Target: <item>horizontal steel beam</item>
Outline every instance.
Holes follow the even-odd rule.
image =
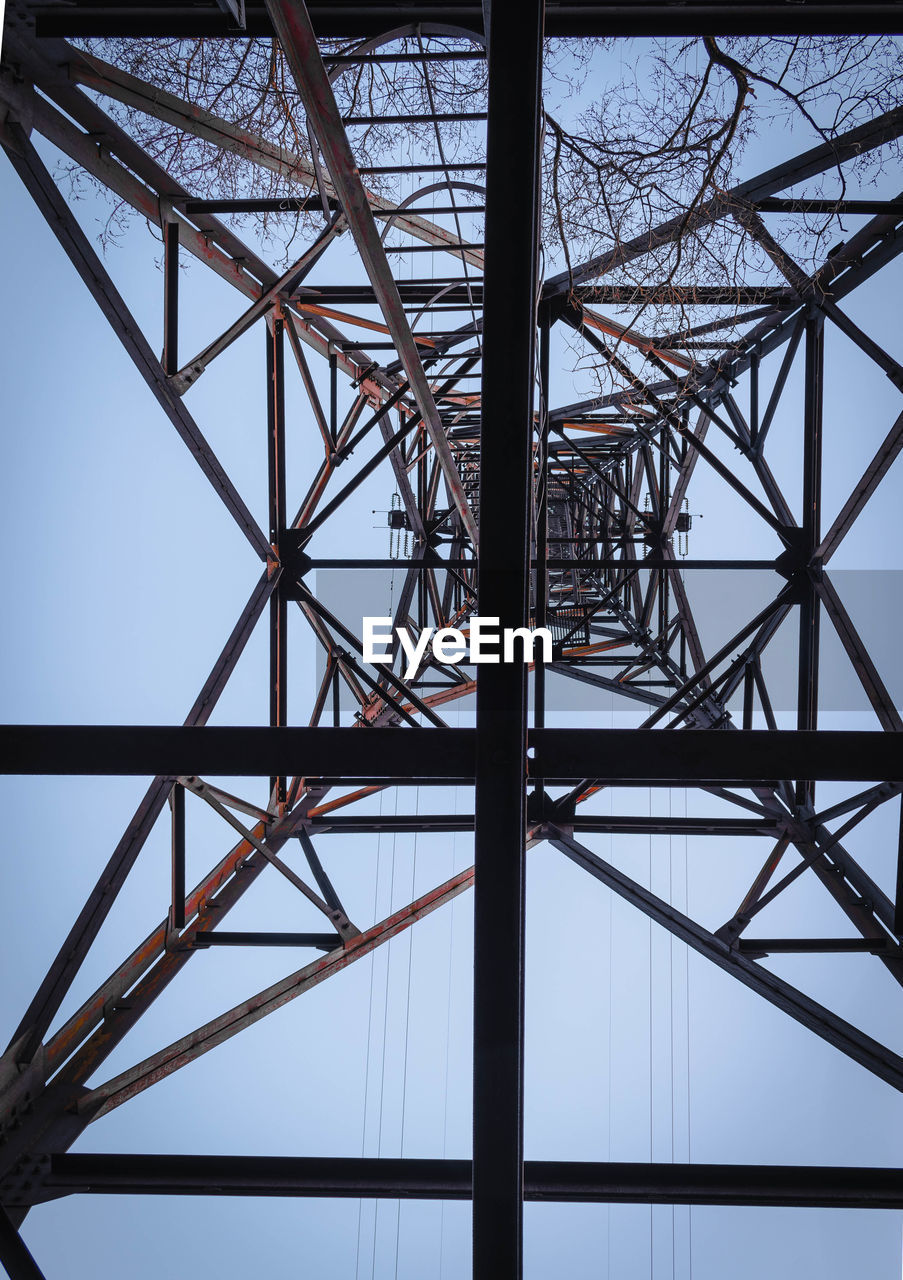
[[[263,776],[293,774],[309,777],[380,777],[388,779],[469,780],[474,776],[475,729],[309,728],[18,725],[0,729],[1,772],[10,774]],[[729,734],[703,730],[533,729],[530,734],[529,774],[549,780],[578,780],[588,777],[625,784],[682,782],[691,785],[713,781],[759,782],[793,777],[874,782],[903,780],[903,732],[738,730]]]
[[[294,197],[288,196],[268,198],[206,199],[191,199],[175,202],[179,210],[189,216],[205,213],[234,213],[245,214],[278,212],[295,213],[303,211],[312,212],[324,212],[323,204],[319,197],[312,196]],[[328,198],[328,212],[336,212],[340,207],[337,200]]]
[[[650,557],[638,562],[622,558],[604,558],[579,562],[571,558],[550,557],[543,561],[547,569],[561,569],[578,570],[583,573],[594,573],[604,570],[619,570],[632,568],[643,571],[678,568],[682,573],[686,570],[735,570],[764,571],[775,570],[775,561],[764,559],[737,560],[733,559],[681,559],[678,563],[672,558]],[[392,559],[312,558],[305,562],[305,573],[315,569],[399,569],[421,571],[452,569],[475,569],[478,563],[473,557],[447,559],[425,557],[421,562]],[[536,568],[537,560],[531,559],[531,566]],[[553,544],[563,540],[552,539]]]
[[[530,774],[548,779],[577,780],[587,777],[624,784],[682,782],[697,784],[711,779],[768,782],[800,776],[824,780],[894,781],[903,774],[903,734],[874,732],[795,731],[739,730],[726,734],[704,729],[679,731],[546,729],[530,731],[529,741],[534,751],[530,764]]]
[[[878,953],[887,949],[889,939],[857,938],[798,938],[794,939],[758,938],[739,938],[737,944],[737,949],[741,952],[764,956],[769,954]]]
[[[666,283],[643,285],[615,285],[602,283],[574,287],[574,297],[582,302],[615,305],[622,304],[633,306],[644,302],[679,306],[716,305],[758,306],[764,303],[789,306],[796,298],[795,291],[788,287],[733,285],[677,285]]]
[[[220,213],[272,213],[323,212],[325,207],[319,197],[311,196],[296,197],[285,196],[268,198],[202,199],[181,199],[173,203],[186,215]],[[475,213],[484,211],[484,206],[467,205],[425,206],[417,205],[416,215],[443,213]],[[374,209],[375,217],[393,217],[397,214],[409,215],[412,209],[400,207]],[[337,200],[328,197],[327,204],[330,213],[340,208]]]
[[[179,1155],[130,1155],[81,1153],[52,1155],[43,1187],[44,1193],[155,1194],[352,1197],[357,1198],[468,1200],[471,1194],[471,1164],[470,1160]],[[538,1161],[525,1161],[524,1198],[529,1201],[690,1204],[800,1207],[903,1208],[903,1171],[892,1168]]]
[[[416,742],[402,731],[391,728],[213,728],[204,737],[189,729],[172,727],[18,726],[1,730],[7,771],[17,773],[230,776],[336,775],[428,778],[440,776],[461,779],[473,777],[474,730],[436,730],[442,738],[428,744],[423,733],[416,731]],[[162,771],[154,768],[153,762],[165,762]]]
[[[433,123],[452,123],[462,121],[486,121],[486,112],[464,112],[456,113],[423,113],[391,114],[384,115],[372,114],[347,115],[343,117],[343,124],[347,125],[402,124]]]
[[[550,6],[545,26],[547,36],[626,36],[715,34],[739,35],[899,33],[903,27],[900,6],[892,1],[854,5],[832,2],[798,4],[775,0],[757,3],[701,2],[676,5],[647,0],[616,3],[561,3]],[[212,0],[208,5],[173,4],[48,6],[35,14],[39,36],[108,37],[236,37],[234,21]],[[483,32],[483,0],[460,0],[456,3],[431,3],[427,0],[399,7],[398,3],[332,0],[307,6],[317,36],[372,36],[398,25],[401,14],[406,24],[442,22]],[[272,38],[273,28],[261,3],[246,3],[245,36]]]
[[[343,945],[343,938],[335,933],[242,932],[212,931],[197,935],[192,944],[195,949],[205,949],[213,946],[250,947],[299,947],[314,948],[328,951],[337,949]]]
[[[718,817],[706,817],[602,816],[581,814],[568,819],[568,824],[576,831],[610,834],[710,835],[751,836],[765,835],[776,836],[779,826],[777,819],[741,819]],[[312,820],[309,828],[310,834],[347,834],[437,832],[465,832],[473,830],[474,818],[472,814],[439,814],[435,815],[407,814],[370,814],[361,816],[335,815]]]
[[[903,214],[903,204],[898,200],[819,199],[775,198],[767,198],[757,202],[756,208],[761,212],[855,215]]]

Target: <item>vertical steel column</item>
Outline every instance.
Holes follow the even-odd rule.
[[[416,460],[416,503],[421,523],[426,526],[429,514],[429,488],[427,466],[427,438],[425,430],[421,424],[416,433],[412,446]],[[422,629],[428,625],[428,605],[429,597],[426,571],[417,574],[418,611],[417,616],[418,624]],[[399,530],[399,549],[405,545],[405,534]]]
[[[536,523],[535,545],[536,549],[536,569],[532,579],[534,584],[534,627],[547,626],[548,586],[548,505],[549,379],[551,308],[545,303],[539,311],[539,366],[540,388],[539,428],[536,449],[535,515]],[[534,670],[534,721],[537,729],[545,726],[546,686],[546,666],[537,652]]]
[[[493,0],[490,44],[484,299],[484,357],[482,387],[478,604],[480,614],[499,618],[501,627],[524,626],[527,612],[530,543],[540,114],[543,0]],[[479,666],[477,682],[477,744],[475,804],[473,1198],[473,1280],[517,1280],[522,1274],[523,1159],[523,990],[526,728],[526,667],[518,663]]]
[[[171,811],[171,905],[169,925],[171,929],[182,929],[185,925],[185,901],[186,885],[185,862],[185,797],[184,788],[177,782],[173,787],[169,799]]]
[[[663,449],[659,456],[659,519],[655,528],[661,555],[666,555],[665,521],[670,508],[671,494],[671,462]],[[671,578],[669,572],[663,569],[659,573],[657,606],[658,610],[657,631],[660,636],[665,637],[669,623],[670,589]],[[671,432],[665,432],[666,440]]]
[[[162,365],[167,376],[175,375],[179,370],[178,355],[178,294],[179,272],[179,224],[174,221],[165,221],[163,229],[164,251],[164,339]]]
[[[897,868],[896,873],[895,896],[894,931],[898,937],[903,936],[903,796],[901,799],[898,842]]]
[[[820,312],[808,315],[805,327],[804,437],[802,526],[806,562],[809,566],[820,542],[821,504],[823,381],[824,361],[824,317]],[[818,695],[820,603],[810,569],[802,580],[803,595],[800,606],[798,711],[797,727],[801,730],[817,729]],[[797,804],[814,801],[814,781],[799,780],[797,787]]]
[[[330,350],[328,359],[329,363],[330,388],[329,413],[329,431],[332,442],[335,448],[338,435],[338,404],[337,355],[335,351]]]
[[[746,663],[744,671],[744,688],[742,722],[743,730],[750,730],[753,726],[755,680],[755,662],[751,660]]]
[[[284,359],[284,320],[277,315],[266,330],[268,475],[269,505],[269,540],[278,553],[286,519],[285,434]],[[269,719],[271,727],[283,727],[287,722],[287,602],[282,591],[277,590],[270,599],[270,676]],[[284,803],[286,796],[286,778],[271,778],[271,793],[276,804]]]
[[[755,350],[751,355],[750,362],[750,402],[749,407],[750,445],[753,450],[757,450],[760,419],[759,398],[759,378],[760,354]]]

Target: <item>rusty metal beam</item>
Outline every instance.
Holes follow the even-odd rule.
[[[179,225],[180,244],[252,301],[259,298],[263,288],[275,284],[278,276],[247,246],[210,214],[193,215],[194,226],[175,210],[173,202],[184,208],[189,194],[74,85],[40,63],[32,68],[41,88],[56,101],[88,132],[84,132],[29,87],[15,84],[0,78],[0,99],[8,102],[16,116],[34,122],[34,127],[94,177],[157,226],[169,218]],[[346,342],[342,333],[323,317],[294,315],[296,340],[306,343],[325,358],[330,349],[337,351],[337,360],[346,375],[374,396],[383,397],[395,391],[395,383],[373,367],[373,361],[357,344]],[[31,70],[36,59],[33,51],[12,38],[6,42]],[[99,149],[94,138],[101,135],[110,148]],[[67,47],[59,42],[59,55],[64,58]]]
[[[341,229],[338,214],[318,235],[297,261],[277,280],[266,288],[247,310],[222,333],[172,375],[171,385],[181,395],[196,382],[210,364],[257,321],[274,307],[282,296],[286,299],[316,264]]]
[[[78,1105],[79,1112],[88,1119],[96,1119],[259,1020],[368,954],[469,888],[473,880],[473,870],[468,868],[369,929],[346,941],[344,945],[303,967],[114,1078],[82,1096]]]
[[[311,192],[316,188],[315,166],[297,153],[272,143],[263,136],[244,129],[198,106],[146,82],[84,51],[67,46],[68,63],[72,80],[196,136],[224,150],[231,151],[254,164],[271,171]],[[367,198],[376,215],[392,216],[397,227],[436,249],[457,250],[458,235],[422,217],[417,211],[403,210],[396,214],[396,203],[367,190]],[[269,201],[198,201],[186,196],[178,200],[179,208],[189,215],[200,212],[228,211],[243,212],[251,205],[255,207],[303,205],[307,209],[322,209],[322,202],[315,196]],[[327,183],[327,204],[333,210],[339,207],[332,185]],[[467,250],[463,256],[473,265],[481,266],[482,254]]]

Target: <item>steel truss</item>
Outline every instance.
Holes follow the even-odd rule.
[[[903,368],[843,311],[843,300],[903,250],[903,202],[845,201],[846,212],[869,219],[808,276],[770,236],[766,215],[819,204],[782,197],[798,183],[903,134],[903,110],[892,111],[721,195],[692,216],[734,219],[771,259],[783,282],[768,288],[648,285],[646,295],[725,306],[747,317],[742,338],[721,347],[715,327],[654,338],[624,328],[598,309],[625,301],[624,287],[601,278],[682,234],[683,218],[542,283],[537,276],[542,2],[406,5],[402,28],[393,4],[211,3],[190,6],[10,5],[0,77],[1,143],[12,165],[145,381],[261,562],[261,578],[181,728],[12,727],[6,732],[8,772],[156,775],[0,1060],[0,1257],[12,1277],[41,1275],[15,1229],[31,1206],[76,1192],[473,1198],[475,1277],[519,1277],[524,1200],[903,1207],[899,1170],[523,1162],[523,992],[525,851],[543,840],[715,964],[896,1089],[903,1089],[903,1058],[762,966],[763,956],[787,951],[868,952],[903,986],[903,860],[893,900],[841,844],[848,830],[903,792],[903,720],[844,606],[827,566],[903,446],[902,412],[827,531],[820,504],[825,326],[833,326],[902,391]],[[67,1154],[88,1124],[362,957],[472,887],[475,907],[474,1142],[471,1162]],[[360,638],[317,597],[307,578],[314,567],[399,567],[395,560],[325,558],[316,534],[379,466],[391,469],[412,546],[395,617],[437,627],[465,624],[476,611],[507,626],[548,625],[556,638],[552,674],[644,705],[638,730],[546,728],[549,676],[544,666],[484,665],[477,676],[427,663],[407,682],[398,651],[391,668],[368,667]],[[346,65],[381,57],[384,44],[417,33],[428,78],[433,33],[466,41],[456,56],[484,59],[489,12],[487,157],[477,177],[453,181],[454,156],[427,167],[420,195],[456,213],[459,187],[485,201],[485,235],[476,241],[367,190],[331,85]],[[313,161],[291,154],[66,43],[67,35],[231,35],[240,31],[279,38],[309,120]],[[275,273],[216,216],[269,202],[211,200],[181,187],[85,92],[90,89],[292,180],[300,206],[322,212],[323,228],[286,273]],[[715,931],[687,917],[584,845],[585,836],[598,832],[745,835],[769,842],[763,868],[731,918]],[[325,954],[98,1086],[86,1084],[197,950],[213,946],[306,945]],[[352,923],[317,854],[321,836],[385,830],[474,831],[474,865],[381,921]],[[165,252],[165,335],[159,360],[40,158],[31,135],[45,138],[161,230]],[[257,523],[186,406],[186,393],[251,325],[265,328],[269,481],[268,528]],[[899,30],[900,5],[785,4],[659,6],[553,5],[545,34],[798,31]],[[68,990],[150,833],[170,807],[173,893],[165,917],[65,1024],[51,1031]],[[775,536],[772,560],[681,561],[675,550],[696,468],[711,467]],[[707,657],[682,570],[719,568],[773,572],[773,600]],[[240,317],[191,360],[178,351],[178,254],[188,252],[233,286],[243,299]],[[743,936],[757,915],[801,875],[818,879],[849,919],[854,937],[788,939]],[[220,925],[267,866],[326,916],[322,934],[232,933]],[[819,632],[825,622],[836,631],[883,733],[819,731]],[[205,728],[252,632],[266,614],[270,643],[268,728]],[[680,786],[731,803],[738,816],[599,818],[579,806],[604,786]],[[560,408],[549,403],[550,331],[563,323],[611,367],[624,390]],[[803,519],[798,523],[768,464],[766,444],[794,361],[804,366]],[[296,512],[285,488],[285,362],[297,366],[324,457]],[[306,728],[287,724],[288,616],[304,618],[325,652],[324,676]],[[412,782],[474,785],[474,813],[372,816],[359,803],[379,791]],[[238,840],[195,887],[186,889],[184,802],[189,791],[233,826]],[[795,625],[798,637],[797,731],[778,731],[762,660],[769,645]],[[341,231],[349,230],[369,283],[311,287],[305,280]],[[441,250],[456,275],[397,281],[385,226],[406,237],[405,250]],[[262,809],[206,780],[217,775],[270,777],[270,803]],[[476,692],[476,729],[450,729],[441,708]],[[870,785],[819,811],[817,779]],[[363,36],[345,55],[324,61],[317,36]],[[322,404],[309,362],[328,361],[333,394]],[[336,389],[344,378],[356,390],[352,410],[340,421]],[[356,723],[341,724],[340,681],[356,700]],[[688,354],[714,331],[713,356],[700,364]],[[759,368],[771,355],[776,377],[765,401]],[[382,441],[363,463],[346,464],[366,438]],[[729,467],[712,444],[722,435],[740,456]],[[751,384],[746,412],[733,392],[741,376]],[[296,839],[306,864],[301,874],[286,853]]]

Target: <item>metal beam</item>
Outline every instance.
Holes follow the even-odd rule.
[[[903,202],[892,200],[831,199],[767,198],[757,202],[758,212],[771,212],[852,215],[869,215],[897,213],[903,215]]]
[[[821,536],[823,402],[824,366],[824,317],[812,311],[805,320],[805,356],[803,424],[803,474],[801,548],[807,564],[812,560]],[[820,634],[820,600],[812,576],[799,574],[796,579],[801,595],[799,611],[797,730],[815,731],[818,727]],[[797,781],[796,797],[798,805],[814,804],[814,781],[807,777]]]
[[[874,711],[883,729],[890,731],[903,731],[903,720],[868,651],[847,612],[827,573],[815,578],[815,590],[845,650]]]
[[[27,1119],[7,1129],[7,1139],[0,1152],[0,1165],[6,1172],[34,1150],[59,1150],[69,1148],[93,1117],[74,1110],[88,1080],[195,954],[194,944],[199,934],[218,926],[269,863],[254,843],[242,839],[196,887],[186,903],[186,915],[191,921],[175,947],[166,947],[166,921],[141,944],[37,1055],[30,1068],[15,1077],[4,1099],[5,1119],[24,1097],[31,1097]],[[259,822],[252,833],[258,843],[265,839],[270,855],[280,850],[291,834],[296,815],[267,825]],[[53,1072],[58,1072],[49,1087],[41,1088]]]
[[[870,953],[879,953],[888,947],[890,939],[854,938],[740,938],[736,943],[739,952],[760,956],[772,954]]]
[[[686,817],[671,817],[576,814],[568,825],[579,831],[626,835],[635,834],[748,836],[777,835],[779,824],[778,818]],[[363,814],[359,816],[329,815],[311,821],[308,830],[314,835],[432,832],[464,832],[473,830],[474,817],[466,814],[384,814]]]
[[[164,222],[163,230],[164,246],[164,337],[162,363],[164,373],[169,377],[175,374],[178,370],[179,270],[179,223],[173,220]]]
[[[266,372],[266,446],[268,474],[269,541],[275,552],[280,555],[287,518],[286,499],[286,446],[284,356],[284,319],[280,313],[271,317],[265,332]],[[274,728],[284,727],[288,721],[288,669],[287,662],[288,640],[288,603],[284,589],[271,595],[269,611],[269,725]],[[270,794],[277,809],[286,801],[286,779],[284,774],[270,776]]]
[[[266,1156],[105,1154],[79,1153],[51,1155],[39,1195],[47,1197],[72,1194],[169,1194],[469,1200],[471,1191],[471,1161],[457,1159],[279,1157]],[[662,1163],[530,1161],[524,1167],[524,1200],[596,1203],[641,1203],[792,1207],[899,1209],[903,1206],[903,1172],[893,1168]]]
[[[472,868],[461,872],[360,934],[347,940],[340,946],[251,997],[129,1069],[80,1097],[77,1109],[86,1123],[113,1109],[199,1057],[368,954],[471,887],[474,873]]]
[[[815,558],[825,566],[829,561],[888,471],[903,447],[903,412],[896,420],[858,483],[815,552]]]
[[[40,95],[0,79],[0,97],[9,102],[18,118],[33,120],[37,130],[156,225],[170,216],[179,222],[181,245],[253,301],[277,280],[276,274],[259,256],[209,213],[193,214],[194,227],[171,209],[175,202],[182,208],[190,195],[58,69],[83,56],[60,41],[41,43],[41,53],[57,62],[52,66],[36,54],[34,47],[15,39],[9,25],[4,33],[4,51],[18,58],[40,87],[88,132],[82,132]],[[303,316],[301,338],[325,358],[331,343],[343,371],[367,393],[383,397],[396,389],[358,344],[346,341],[343,334],[322,316]],[[431,237],[433,224],[412,217],[411,234]],[[106,144],[99,150],[95,139],[102,135]]]
[[[185,927],[185,869],[186,851],[185,828],[185,797],[184,788],[176,782],[169,795],[169,801],[171,812],[171,901],[169,923],[170,929],[179,930]]]
[[[454,779],[467,782],[475,777],[475,730],[445,728],[414,732],[393,728],[310,728],[4,725],[0,737],[4,750],[0,771],[9,774],[266,776],[292,772],[309,777],[376,777],[398,781]],[[562,781],[591,777],[627,784],[655,783],[688,786],[717,781],[762,782],[797,776],[801,770],[820,780],[903,781],[903,732],[738,730],[729,734],[697,729],[672,732],[658,730],[532,729],[527,740],[533,751],[528,774]]]
[[[317,185],[316,166],[302,156],[172,94],[86,52],[60,44],[66,53],[71,80],[157,118],[222,149],[232,151],[254,164],[272,171],[312,192]],[[300,205],[309,211],[323,211],[323,200],[312,194],[275,200],[198,201],[183,191],[176,202],[180,211],[193,218],[200,214],[205,218],[214,212],[267,212],[275,206],[287,211]],[[455,233],[430,222],[421,215],[425,210],[396,212],[396,202],[367,191],[367,198],[377,216],[392,216],[397,226],[414,237],[441,249],[454,248],[459,238]],[[326,211],[334,212],[341,206],[332,196],[333,188],[327,184]],[[478,265],[481,256],[467,251],[467,260]]]
[[[252,304],[224,331],[173,375],[171,385],[181,396],[196,382],[216,358],[226,350],[262,317],[275,308],[281,299],[286,300],[317,263],[341,229],[339,216],[336,215],[295,263],[275,281],[262,291]]]
[[[331,951],[343,946],[343,939],[336,933],[251,932],[220,931],[208,931],[197,937],[193,944],[196,949],[225,946],[232,947],[303,947]]]
[[[486,203],[480,499],[481,543],[478,582],[479,614],[499,618],[501,627],[522,627],[527,621],[532,497],[532,458],[536,319],[543,0],[493,0],[489,60]],[[499,663],[478,667],[476,701],[473,1113],[473,1280],[518,1280],[522,1273],[523,1176],[524,908],[525,896],[527,688],[525,665]]]
[[[541,776],[570,780],[591,777],[624,785],[639,782],[668,782],[675,786],[701,785],[713,769],[721,780],[772,781],[797,776],[802,768],[808,776],[826,780],[896,781],[903,776],[903,734],[820,731],[816,733],[758,730],[724,733],[707,730],[561,730],[532,730],[529,740],[534,752],[530,768]]]
[[[573,839],[550,825],[547,838],[562,853],[679,939],[742,983],[897,1090],[903,1091],[903,1058],[865,1034],[746,956],[637,883]]]
[[[894,928],[895,933],[899,936],[903,935],[903,799],[901,799],[897,855],[897,862],[895,883]]]
[[[888,0],[851,6],[829,0],[798,5],[779,0],[762,0],[758,3],[710,3],[705,0],[675,6],[656,0],[633,0],[629,4],[609,2],[556,4],[550,11],[547,35],[561,37],[599,36],[700,35],[859,34],[865,32],[899,32],[903,23],[898,4]],[[214,3],[194,5],[185,4],[126,6],[95,5],[51,6],[37,10],[37,29],[40,36],[67,35],[80,37],[141,36],[235,38],[235,23]],[[407,23],[441,22],[483,30],[483,0],[459,0],[439,6],[430,2],[400,6],[393,2],[321,3],[309,5],[310,17],[318,36],[360,37],[377,35],[397,24],[400,12]],[[261,4],[246,0],[244,34],[250,37],[272,38],[273,26]]]

